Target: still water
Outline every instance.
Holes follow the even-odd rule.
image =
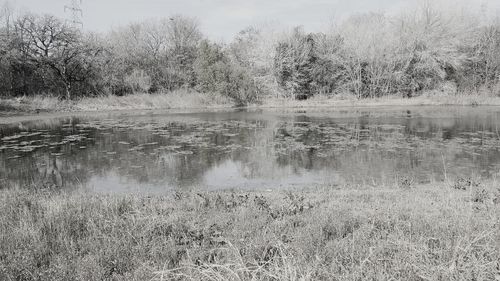
[[[124,113],[112,113],[101,115],[85,114],[5,125],[0,125],[0,188],[9,186],[67,188],[82,187],[101,192],[160,192],[176,189],[200,188],[207,189],[227,189],[231,188],[272,189],[326,185],[390,183],[408,177],[411,181],[424,183],[445,178],[474,176],[493,177],[500,173],[500,108],[488,107],[473,108],[463,107],[418,107],[414,108],[303,110],[251,110],[179,113],[155,111]]]

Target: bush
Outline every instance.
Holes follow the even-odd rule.
[[[242,105],[253,102],[257,100],[259,90],[246,70],[236,63],[231,61],[227,55],[223,51],[222,47],[216,44],[211,43],[205,40],[200,45],[194,67],[197,79],[197,90],[203,92],[215,92],[229,97],[235,100],[237,104]]]

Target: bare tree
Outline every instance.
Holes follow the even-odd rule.
[[[143,75],[136,75],[142,72],[146,72],[151,81],[150,91],[155,91],[164,88],[169,90],[185,86],[193,87],[195,82],[193,64],[196,57],[197,48],[202,36],[197,23],[195,19],[179,16],[177,15],[170,18],[158,20],[154,20],[133,24],[115,31],[110,34],[110,38],[113,43],[111,47],[117,56],[122,58],[130,67],[126,70],[127,74],[126,80],[134,81],[133,77],[138,77],[143,80]]]
[[[169,18],[169,24],[166,24],[167,30],[167,41],[170,49],[173,49],[174,51],[183,50],[190,48],[197,47],[199,43],[202,38],[202,35],[199,29],[199,25],[196,19],[180,16],[182,15],[175,15]]]
[[[93,63],[102,51],[100,47],[92,46],[83,42],[78,31],[70,27],[60,20],[52,16],[44,16],[40,17],[32,15],[25,15],[16,22],[17,35],[20,42],[23,54],[38,68],[42,68],[47,67],[53,71],[62,83],[64,87],[65,98],[70,99],[72,96],[72,87],[75,82],[81,82],[86,79],[92,70]]]

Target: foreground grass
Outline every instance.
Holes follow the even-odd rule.
[[[0,280],[500,280],[500,192],[494,182],[461,190],[442,184],[405,188],[363,188],[346,186],[338,189],[320,188],[304,191],[282,192],[176,192],[169,196],[101,195],[76,192],[6,190],[0,191]]]

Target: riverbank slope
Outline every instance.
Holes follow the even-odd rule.
[[[69,101],[63,100],[53,97],[25,97],[9,99],[0,99],[0,112],[4,115],[14,115],[45,112],[72,112],[95,111],[130,110],[175,109],[204,109],[231,108],[239,106],[229,98],[213,93],[201,93],[185,91],[177,91],[165,94],[136,94],[125,96],[106,96],[80,99]],[[387,106],[419,106],[442,105],[478,106],[483,105],[500,106],[500,97],[490,94],[477,94],[426,94],[411,98],[404,98],[392,96],[377,98],[358,99],[352,95],[334,97],[318,95],[307,100],[301,101],[289,98],[269,97],[254,104],[246,105],[251,108],[282,108],[335,107],[364,107]]]

